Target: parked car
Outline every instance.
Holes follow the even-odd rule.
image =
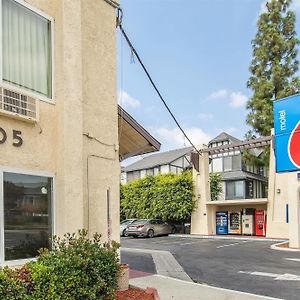
[[[171,233],[175,233],[175,228],[167,223],[161,220],[153,219],[141,219],[135,221],[129,225],[127,226],[126,233],[127,236],[140,237],[147,237],[151,238],[155,236],[162,235],[167,235]]]
[[[138,219],[126,219],[122,221],[121,220],[120,227],[120,236],[126,236],[126,232],[127,226],[131,224]]]

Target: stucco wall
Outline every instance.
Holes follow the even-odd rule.
[[[297,172],[282,173],[276,174],[275,171],[275,158],[273,149],[273,146],[271,147],[269,181],[269,203],[268,207],[267,232],[268,236],[272,236],[280,238],[289,238],[291,247],[300,248],[300,228],[299,193],[300,183],[297,177]],[[288,215],[289,223],[286,222],[286,204],[288,204]]]
[[[10,142],[0,145],[0,166],[6,166],[33,171],[39,170],[53,173],[55,177],[55,234],[61,234],[68,232],[72,232],[80,228],[85,228],[102,233],[105,239],[107,235],[107,191],[110,191],[113,240],[119,240],[119,181],[120,169],[118,157],[118,138],[116,88],[115,10],[104,1],[80,0],[30,0],[29,3],[54,18],[55,22],[55,38],[54,42],[55,56],[55,104],[40,102],[40,122],[35,124],[0,116],[0,124],[10,135],[11,129],[21,130],[24,143],[20,148],[13,147]],[[84,133],[88,133],[96,139],[87,138]]]

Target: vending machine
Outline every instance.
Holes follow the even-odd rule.
[[[216,234],[219,235],[228,234],[228,212],[216,212]]]
[[[242,234],[245,235],[253,235],[255,234],[254,219],[254,209],[243,209],[242,222]]]
[[[256,210],[255,213],[255,235],[258,236],[265,236],[266,234],[266,218],[265,211],[263,210]]]
[[[238,212],[229,212],[228,215],[228,234],[241,234],[241,213],[240,211]]]

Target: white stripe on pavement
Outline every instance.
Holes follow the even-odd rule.
[[[230,244],[223,245],[216,247],[217,249],[220,248],[226,247],[239,245],[242,244],[249,242],[247,241],[243,241],[239,242]]]
[[[296,258],[285,258],[285,260],[294,261],[296,262],[300,262],[300,259]]]
[[[274,280],[289,281],[300,281],[300,276],[298,275],[286,273],[284,274],[279,274],[263,272],[251,272],[239,271],[239,273],[252,275],[257,276],[261,276],[274,278]]]

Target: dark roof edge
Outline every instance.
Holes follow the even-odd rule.
[[[146,169],[150,169],[161,166],[165,165],[169,165],[173,162],[177,160],[178,158],[186,156],[193,148],[191,147],[183,147],[185,148],[175,149],[171,150],[152,154],[144,158],[129,165],[125,167],[124,166],[124,171],[127,172],[138,171]],[[170,152],[174,152],[179,150],[183,150],[184,149],[188,150],[183,154],[179,156],[178,155],[175,159],[169,160],[167,160],[162,163],[151,164],[147,167],[145,168],[144,166],[136,167],[133,169],[129,168],[133,165],[147,158],[151,158],[151,156],[157,156]]]
[[[149,144],[155,148],[155,150],[159,151],[161,146],[161,143],[156,140],[147,130],[143,127],[128,113],[119,105],[118,106],[118,115],[122,118],[128,123],[138,132],[149,142]]]

